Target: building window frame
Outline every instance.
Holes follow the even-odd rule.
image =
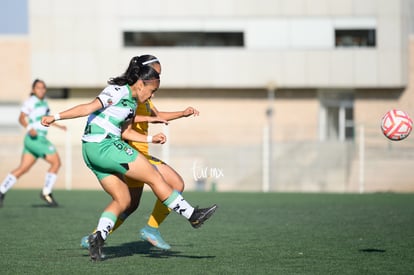
[[[361,28],[357,29],[351,28],[335,28],[334,32],[335,42],[335,47],[338,48],[357,47],[376,48],[376,28]]]
[[[331,141],[336,140],[343,142],[354,139],[355,132],[354,109],[354,93],[351,91],[343,92],[320,92],[319,95],[320,104],[319,121],[319,137],[320,141]]]
[[[245,35],[243,31],[124,31],[122,36],[123,38],[123,43],[124,47],[245,47]]]

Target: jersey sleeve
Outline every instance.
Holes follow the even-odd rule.
[[[122,97],[122,94],[118,92],[120,89],[119,87],[113,86],[109,86],[105,88],[97,97],[100,101],[103,107],[104,108],[108,107],[108,106],[117,104]]]
[[[32,103],[30,99],[27,100],[23,103],[21,108],[21,112],[26,113],[24,114],[28,115],[32,112],[33,108],[32,104],[30,103]]]

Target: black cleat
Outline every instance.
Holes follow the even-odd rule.
[[[212,216],[218,207],[215,203],[214,205],[208,208],[203,208],[199,209],[198,207],[195,208],[189,220],[191,224],[194,228],[198,228],[208,219]]]
[[[52,193],[45,195],[44,195],[41,191],[40,196],[44,201],[46,201],[49,206],[53,207],[57,207],[58,205],[58,204],[54,198],[53,199]]]
[[[3,205],[3,201],[4,201],[5,194],[0,192],[0,209]]]
[[[101,235],[101,233],[100,231],[96,231],[96,232],[90,235],[89,235],[88,239],[89,247],[88,246],[89,254],[90,256],[92,261],[99,261],[103,259],[104,257],[102,250],[104,245],[104,241]]]

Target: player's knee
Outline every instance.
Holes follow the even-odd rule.
[[[185,184],[181,177],[180,178],[176,178],[174,181],[170,182],[168,182],[171,187],[180,192],[183,192],[184,190]]]
[[[62,167],[61,166],[61,163],[60,158],[57,158],[55,162],[55,166],[58,168]]]
[[[131,200],[130,196],[125,196],[119,201],[118,202],[120,206],[122,210],[123,208],[123,211],[129,208],[131,204]]]
[[[59,158],[57,158],[57,160],[53,163],[52,164],[52,165],[55,169],[56,171],[60,169],[61,167],[61,162]]]
[[[61,162],[59,157],[49,157],[51,158],[46,158],[46,159],[49,163],[51,166],[52,170],[56,171],[60,169],[61,165]]]
[[[155,186],[161,182],[165,183],[164,179],[161,174],[154,170],[155,171],[150,174],[152,175],[148,175],[148,179],[144,181],[150,186]]]

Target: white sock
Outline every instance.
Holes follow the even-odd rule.
[[[100,231],[103,239],[106,240],[107,236],[114,226],[115,223],[117,219],[116,215],[110,212],[103,212],[99,220],[98,225],[96,231]]]
[[[42,191],[43,193],[43,195],[47,195],[53,192],[52,191],[52,190],[57,178],[57,174],[53,173],[47,173],[45,179],[45,181],[44,186]]]
[[[193,213],[194,209],[182,196],[178,191],[174,190],[173,193],[162,203],[177,213],[183,216],[187,219],[189,219]]]
[[[0,187],[0,192],[4,194],[16,183],[17,179],[14,175],[10,173],[6,177],[3,181]]]

